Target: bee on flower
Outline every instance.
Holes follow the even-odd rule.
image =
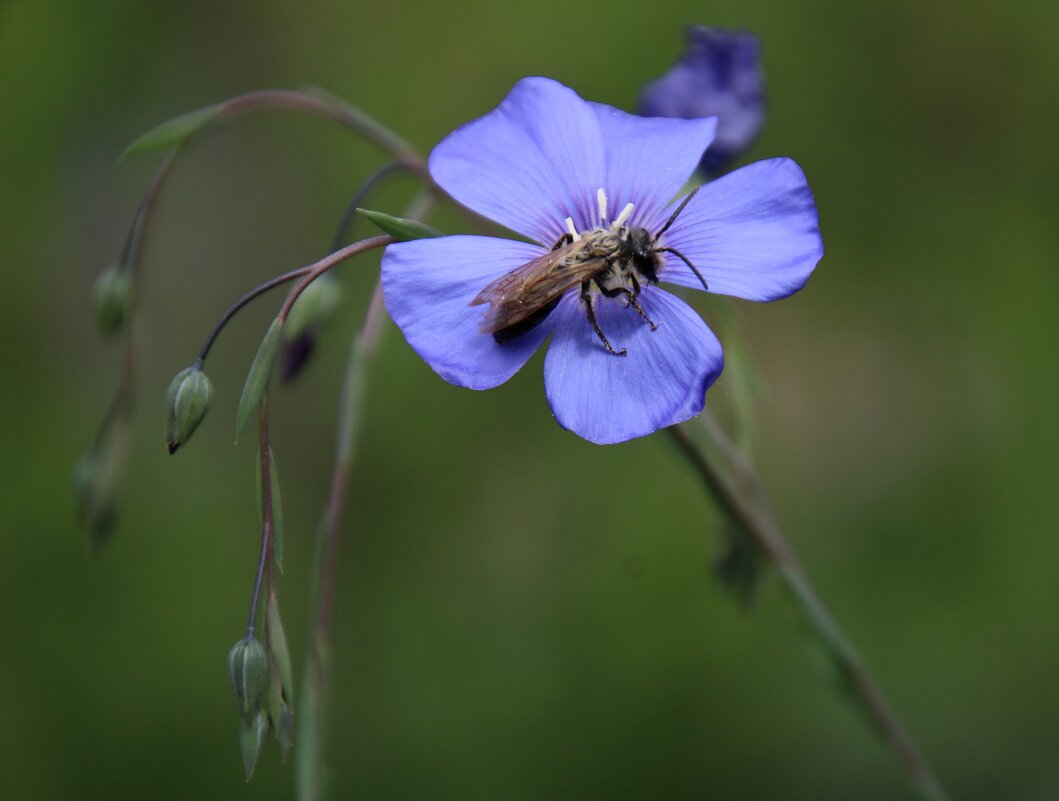
[[[823,253],[815,202],[800,167],[784,158],[755,163],[677,197],[716,135],[717,118],[683,119],[641,117],[582,99],[572,90],[548,78],[528,78],[519,82],[495,110],[453,132],[436,147],[428,160],[432,177],[454,200],[530,241],[459,235],[389,245],[383,257],[382,276],[386,307],[412,347],[445,381],[473,389],[488,389],[507,381],[550,336],[544,367],[545,394],[558,424],[597,444],[622,442],[688,419],[702,411],[706,391],[724,369],[721,345],[694,309],[659,285],[665,283],[758,301],[777,300],[802,288]]]

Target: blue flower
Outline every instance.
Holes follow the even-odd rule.
[[[680,59],[668,73],[647,85],[641,94],[639,111],[642,115],[690,119],[712,116],[718,117],[716,139],[703,156],[700,167],[707,175],[715,175],[750,146],[762,127],[765,116],[764,78],[760,63],[760,49],[757,37],[748,32],[733,32],[698,26],[688,28],[688,47]]]
[[[672,203],[714,137],[715,121],[637,117],[604,105],[585,102],[572,90],[547,78],[527,78],[518,83],[497,109],[453,132],[435,148],[428,161],[433,179],[457,201],[532,241],[460,235],[393,244],[383,254],[382,279],[387,309],[414,350],[448,382],[473,389],[488,389],[507,381],[551,335],[544,366],[546,397],[559,424],[592,442],[616,444],[693,417],[703,409],[705,392],[723,370],[723,354],[718,340],[688,305],[656,284],[660,281],[758,301],[778,300],[802,288],[823,252],[815,204],[802,170],[789,158],[758,162],[701,187],[694,195]],[[527,263],[553,258],[557,246],[569,255],[562,269],[584,278],[588,247],[616,240],[623,250],[587,279],[562,288],[535,316],[507,329],[497,329],[497,298],[495,287],[516,270],[524,277]],[[639,256],[629,256],[636,233],[645,238]]]

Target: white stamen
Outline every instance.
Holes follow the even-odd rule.
[[[612,227],[616,230],[620,229],[623,224],[628,220],[632,213],[634,208],[634,204],[630,202],[623,209],[614,222]]]
[[[571,217],[566,217],[565,221],[567,229],[570,234],[575,242],[580,240],[581,237],[577,230]]]
[[[597,191],[597,198],[600,222],[602,223],[606,223],[607,217],[607,206],[608,208],[607,198],[603,188],[599,188]]]

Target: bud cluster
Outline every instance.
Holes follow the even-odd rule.
[[[264,739],[268,733],[268,715],[261,707],[261,701],[269,679],[269,658],[263,645],[251,632],[246,637],[238,641],[231,649],[228,656],[228,673],[241,717],[240,732],[240,742],[247,781],[251,778]]]
[[[240,716],[240,745],[247,782],[251,778],[262,747],[269,733],[276,733],[282,757],[285,761],[291,745],[294,716],[291,704],[293,693],[292,668],[286,639],[275,594],[271,594],[266,604],[265,644],[259,641],[252,631],[234,645],[228,654],[228,673]]]

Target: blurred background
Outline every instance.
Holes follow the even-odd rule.
[[[687,23],[749,28],[762,38],[770,107],[763,135],[742,161],[787,154],[804,166],[820,207],[827,254],[806,290],[779,304],[732,303],[764,384],[754,454],[794,548],[957,799],[1059,799],[1059,708],[1054,701],[1059,665],[1059,480],[1056,90],[1058,5],[1041,3],[848,2],[566,3],[299,2],[6,0],[0,4],[2,331],[4,363],[2,474],[0,794],[15,799],[292,799],[295,773],[269,745],[251,785],[244,784],[224,656],[243,630],[257,548],[252,437],[232,447],[233,418],[247,365],[281,298],[271,295],[237,318],[210,356],[216,404],[190,447],[169,458],[162,442],[162,394],[227,303],[261,279],[321,257],[348,197],[383,157],[330,123],[281,112],[246,115],[193,143],[161,196],[145,252],[137,418],[117,533],[93,559],[73,522],[69,471],[89,443],[118,375],[120,347],[95,335],[90,295],[95,275],[116,257],[156,157],[114,163],[129,141],[164,119],[250,89],[317,84],[362,106],[426,151],[450,129],[492,108],[520,76],[549,74],[596,100],[632,109],[642,85],[666,71],[682,50]],[[506,386],[482,394],[447,386],[389,328],[371,380],[364,437],[348,503],[335,628],[334,797],[376,799],[910,799],[899,768],[807,659],[785,597],[769,582],[751,612],[741,610],[713,579],[719,521],[692,474],[655,438],[597,448],[556,427],[543,398],[540,355]],[[297,668],[304,658],[311,543],[328,482],[340,372],[375,276],[377,258],[344,266],[345,305],[300,381],[274,394],[274,438],[287,515],[287,572],[279,588]],[[398,214],[415,187],[403,182],[373,205]],[[600,478],[623,487],[623,503],[602,504],[591,488]],[[723,406],[733,385],[723,376],[710,397]],[[435,225],[465,231],[456,214],[439,213]]]

